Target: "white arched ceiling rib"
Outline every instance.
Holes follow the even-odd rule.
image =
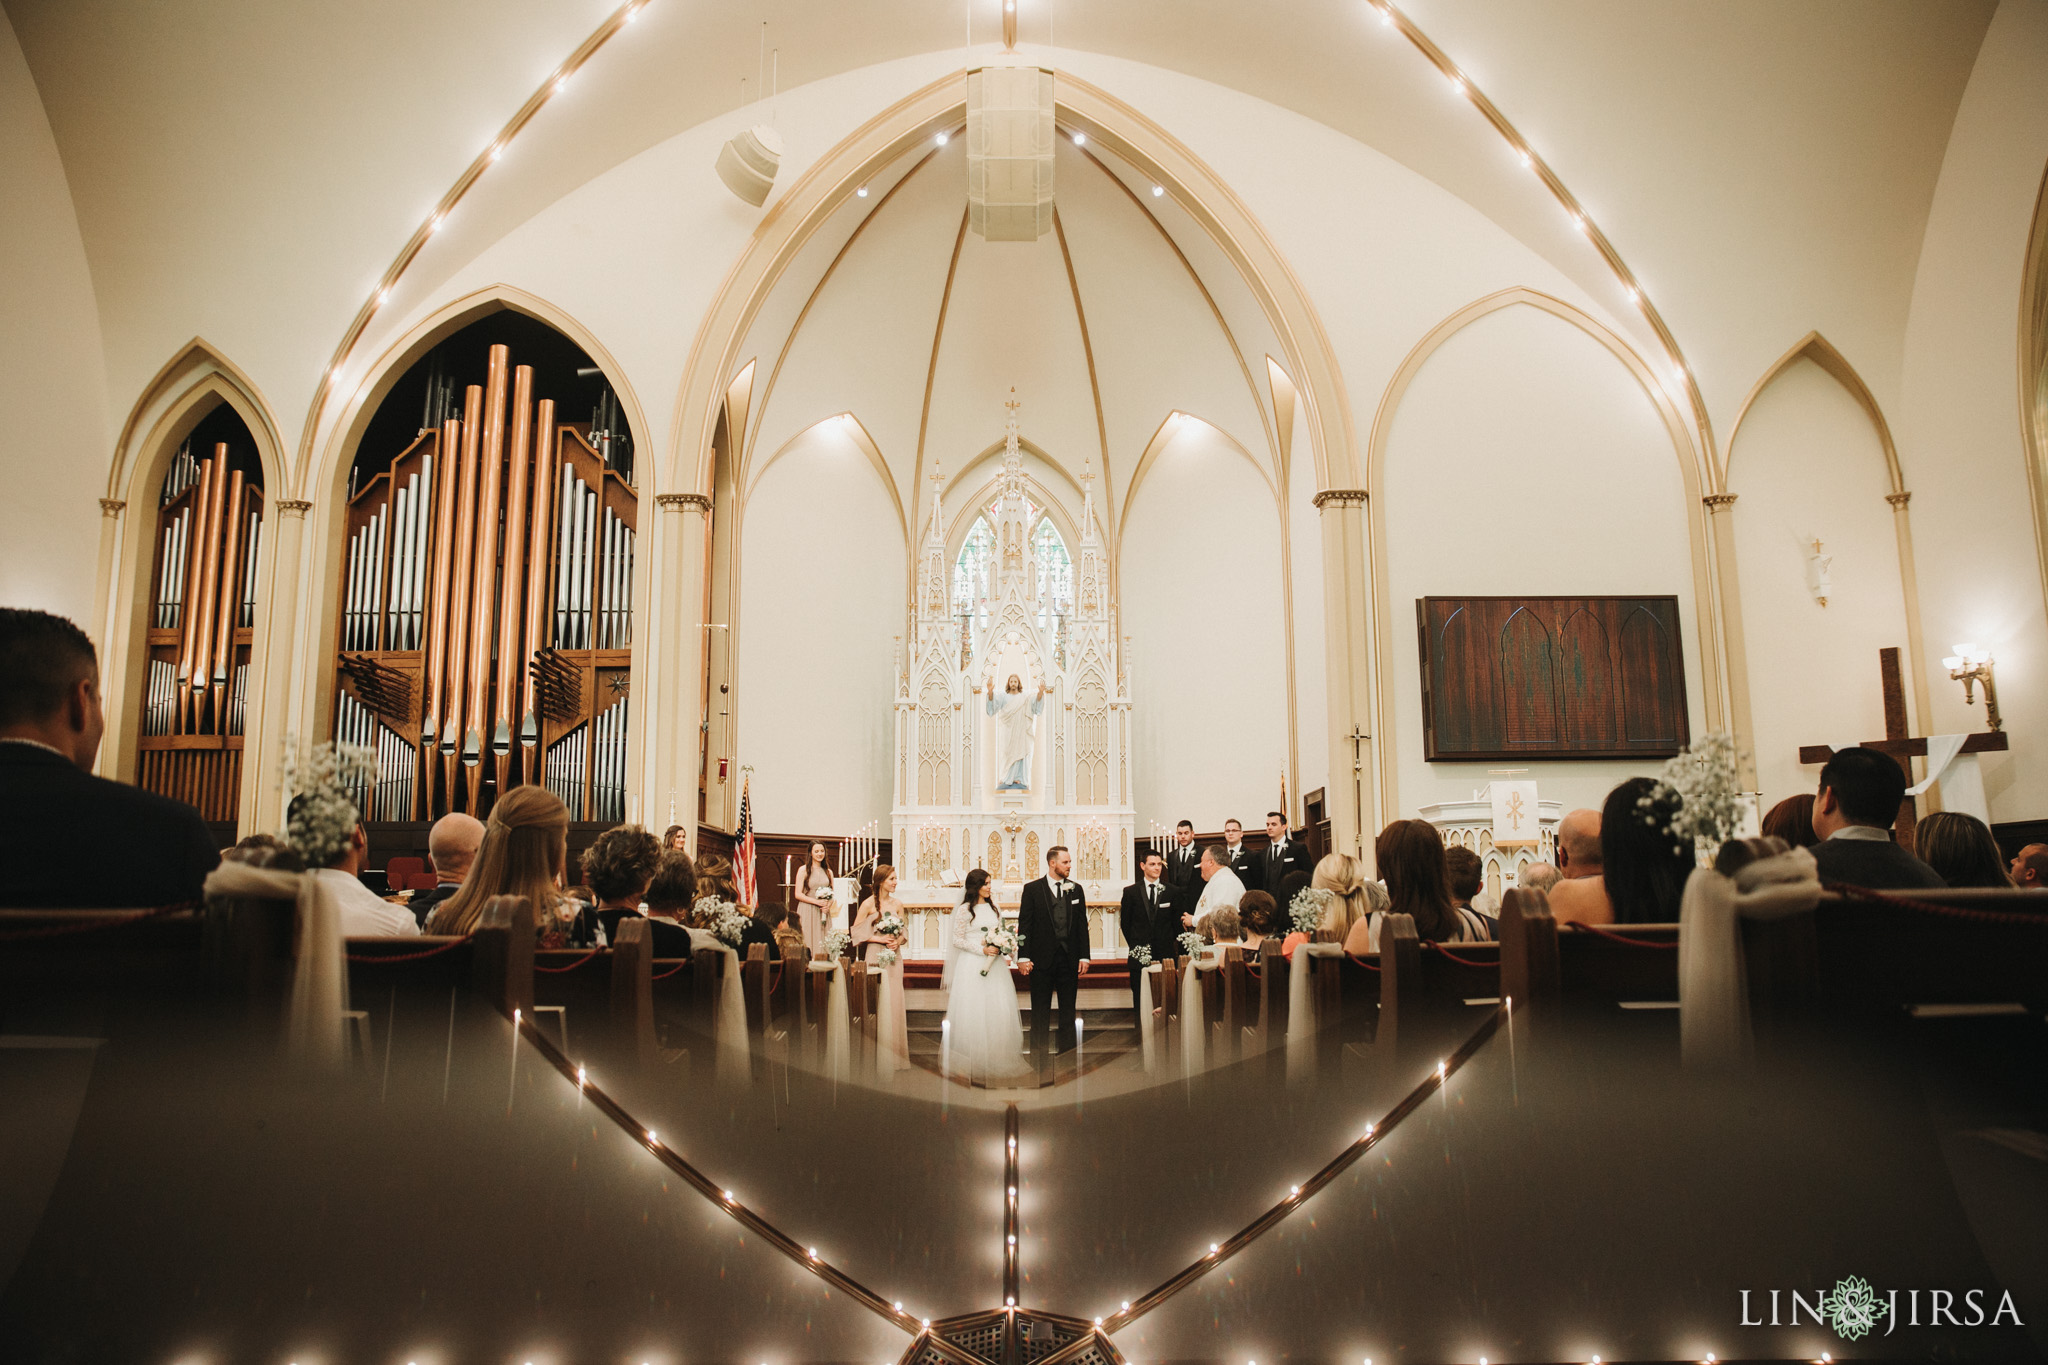
[[[1105,512],[1114,524],[1128,498],[1139,457],[1166,412],[1201,407],[1215,423],[1249,442],[1262,445],[1263,415],[1235,355],[1231,337],[1204,294],[1204,287],[1158,225],[1120,189],[1115,179],[1071,153],[1083,172],[1062,179],[1062,217],[1088,317],[1111,452]]]
[[[778,339],[752,440],[754,449],[777,449],[809,424],[835,412],[856,410],[888,462],[900,498],[907,503],[918,485],[914,463],[918,417],[929,360],[930,339],[944,287],[946,265],[958,230],[960,189],[965,170],[947,153],[962,144],[957,138],[946,149],[919,159],[886,190],[871,189],[866,219],[819,279],[812,282],[791,334]]]

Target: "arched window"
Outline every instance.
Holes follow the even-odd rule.
[[[989,610],[988,596],[996,541],[992,528],[985,515],[977,518],[969,532],[956,561],[953,578],[952,610],[955,617],[972,616],[978,624],[986,624]]]
[[[1065,616],[1071,609],[1073,590],[1072,563],[1063,539],[1049,518],[1042,518],[1032,534],[1032,547],[1038,570],[1037,593],[1041,605],[1041,626],[1050,627],[1056,617]]]

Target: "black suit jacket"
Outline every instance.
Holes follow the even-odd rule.
[[[30,744],[0,742],[0,906],[15,908],[145,908],[198,899],[205,876],[221,861],[213,838],[198,811],[184,803],[86,773],[60,755]]]
[[[1200,846],[1192,843],[1184,850],[1176,846],[1168,849],[1162,880],[1171,886],[1178,888],[1193,886],[1199,888],[1202,881],[1199,870],[1200,856]]]
[[[1142,945],[1149,947],[1153,961],[1164,961],[1179,954],[1178,936],[1183,930],[1180,920],[1182,899],[1191,907],[1196,895],[1166,884],[1162,878],[1158,909],[1152,913],[1147,905],[1143,880],[1126,887],[1122,894],[1119,916],[1122,935],[1130,949]]]
[[[1312,876],[1313,866],[1307,847],[1295,833],[1291,832],[1283,849],[1270,846],[1259,854],[1260,874],[1259,887],[1277,898],[1280,882],[1290,873],[1296,871]],[[1286,907],[1281,908],[1284,916]]]
[[[407,908],[411,910],[424,933],[424,925],[434,909],[461,889],[461,883],[439,883],[434,888],[417,891],[407,903]],[[612,921],[606,920],[605,925],[608,935],[611,931]]]
[[[1894,843],[1869,840],[1826,839],[1812,849],[1821,883],[1841,883],[1874,890],[1900,890],[1941,888],[1946,884],[1934,869]]]
[[[1051,967],[1063,954],[1079,962],[1086,961],[1090,954],[1085,896],[1079,883],[1069,879],[1064,884],[1065,896],[1071,908],[1068,931],[1064,938],[1057,932],[1049,880],[1042,877],[1025,885],[1020,899],[1019,922],[1021,956],[1041,968]]]
[[[1247,845],[1240,843],[1230,865],[1232,871],[1239,877],[1246,889],[1267,889],[1263,879],[1264,863],[1263,854],[1253,852]]]

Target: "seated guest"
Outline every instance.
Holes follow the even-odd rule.
[[[1822,884],[1842,884],[1878,890],[1942,887],[1942,878],[1933,868],[1892,842],[1890,831],[1904,798],[1907,780],[1895,760],[1876,750],[1854,747],[1838,750],[1823,768],[1813,810],[1812,824],[1819,841],[1812,850]]]
[[[1560,923],[1608,924],[1614,922],[1615,910],[1606,890],[1603,861],[1602,812],[1580,808],[1565,815],[1558,826],[1555,842],[1560,879],[1547,895],[1554,919]]]
[[[1386,900],[1383,888],[1365,879],[1361,865],[1349,855],[1333,853],[1324,856],[1315,866],[1309,888],[1330,893],[1314,936],[1317,940],[1334,943],[1347,943],[1358,925],[1368,918],[1373,909],[1384,909]],[[1290,929],[1283,942],[1283,953],[1290,958],[1301,943],[1309,941],[1311,934],[1293,928],[1290,920]]]
[[[771,931],[772,939],[769,955],[771,962],[792,955],[807,960],[810,955],[801,930],[792,923],[787,911],[783,907],[770,905],[756,911],[756,920],[765,923]]]
[[[1262,890],[1252,890],[1245,893],[1238,907],[1239,921],[1246,949],[1255,951],[1260,948],[1266,938],[1278,931],[1279,915],[1272,896]]]
[[[1386,913],[1410,914],[1420,940],[1446,943],[1490,941],[1494,936],[1489,919],[1454,903],[1449,890],[1444,847],[1440,834],[1429,821],[1419,820],[1395,820],[1379,833],[1375,846],[1376,860],[1385,881],[1389,902],[1386,911],[1373,911],[1366,916],[1362,936],[1355,926],[1347,938],[1348,951],[1374,953],[1380,951],[1380,932]]]
[[[737,902],[737,891],[733,880],[731,860],[715,853],[705,853],[697,858],[695,866],[697,898],[714,897],[723,902]]]
[[[581,857],[582,873],[596,902],[596,913],[608,942],[615,941],[618,923],[623,917],[639,915],[641,902],[660,864],[663,851],[654,836],[639,825],[623,825],[601,832]]]
[[[367,862],[367,835],[358,819],[348,840],[323,867],[315,870],[313,875],[328,891],[340,913],[343,937],[418,936],[420,927],[406,908],[379,897],[360,880],[360,874]],[[296,795],[288,807],[288,827],[299,822],[309,797]]]
[[[1637,777],[1620,783],[1609,795],[1603,807],[1601,823],[1602,879],[1614,923],[1677,923],[1683,887],[1697,865],[1697,857],[1689,842],[1676,839],[1667,828],[1677,809],[1673,797],[1653,797],[1658,785],[1649,777]]]
[[[2048,889],[2048,844],[2035,844],[2024,846],[2008,865],[2012,884],[2022,889]]]
[[[1761,820],[1761,832],[1763,836],[1781,838],[1790,847],[1813,847],[1818,841],[1813,824],[1814,794],[1799,794],[1780,801]]]
[[[662,854],[652,880],[644,892],[643,899],[653,934],[654,956],[658,958],[685,958],[691,956],[692,948],[687,927],[698,894],[694,862],[685,850],[669,850]]]
[[[499,896],[525,897],[534,910],[539,940],[545,947],[565,938],[578,908],[561,894],[567,851],[568,809],[559,797],[543,787],[527,785],[508,789],[493,805],[475,861],[459,890],[433,910],[425,929],[435,935],[467,935],[476,930],[488,901]]]
[[[780,951],[773,931],[783,913],[779,908],[771,905],[757,908],[748,915],[737,950],[743,961],[752,945],[759,943],[765,947],[767,959],[772,962],[780,960]]]
[[[66,619],[34,610],[0,607],[0,868],[0,906],[37,909],[146,908],[199,900],[206,875],[221,861],[215,841],[197,810],[183,803],[90,774],[104,728],[95,651],[86,635]]]
[[[451,896],[459,889],[472,864],[484,834],[485,826],[472,816],[461,812],[451,812],[435,822],[429,833],[429,860],[438,878],[436,887],[414,895],[407,904],[422,929],[432,910]]]
[[[1933,814],[1918,822],[1915,834],[1916,854],[1942,877],[1945,884],[1952,888],[2010,888],[2013,884],[2006,872],[1995,840],[1988,826],[1970,814],[1943,811]]]
[[[1221,960],[1221,949],[1246,947],[1242,932],[1242,922],[1238,911],[1230,907],[1224,907],[1217,910],[1205,919],[1207,941],[1216,950],[1207,954],[1208,959],[1213,962]]]
[[[1484,886],[1484,866],[1479,854],[1461,844],[1446,848],[1446,868],[1448,885],[1455,904],[1491,918],[1487,913],[1473,904]]]
[[[1538,861],[1524,865],[1517,874],[1516,881],[1519,889],[1547,893],[1561,881],[1561,871],[1551,864]]]
[[[223,862],[235,862],[268,870],[301,873],[305,870],[303,859],[287,844],[273,835],[259,833],[246,837],[220,855]]]

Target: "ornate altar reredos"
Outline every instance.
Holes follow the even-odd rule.
[[[1022,883],[1043,873],[1045,850],[1065,844],[1092,904],[1113,900],[1132,875],[1129,692],[1118,646],[1110,567],[1096,520],[1091,473],[1082,473],[1077,548],[1071,555],[1025,473],[1014,397],[1009,407],[1002,469],[993,496],[970,521],[971,554],[949,547],[939,473],[934,468],[931,516],[919,558],[908,645],[899,649],[895,708],[894,843],[905,904],[953,903],[966,871],[986,867],[999,881],[998,899],[1013,906]]]

